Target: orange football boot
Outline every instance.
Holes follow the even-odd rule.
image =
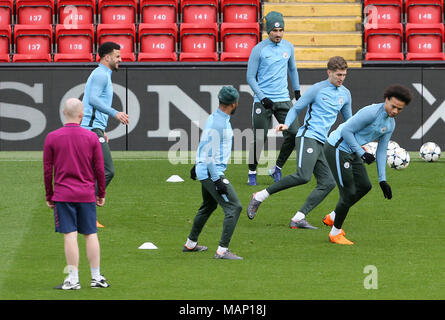
[[[353,245],[354,243],[346,238],[345,239],[344,232],[342,231],[343,232],[335,236],[333,236],[329,234],[329,238],[330,242],[338,244],[349,245]]]
[[[96,220],[96,224],[97,228],[103,228],[105,227],[101,224],[100,224],[98,220]]]
[[[322,220],[323,223],[327,226],[332,227],[334,223],[334,222],[331,218],[329,214],[327,215],[325,215]]]

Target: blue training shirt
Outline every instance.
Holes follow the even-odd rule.
[[[258,102],[266,97],[270,99],[274,102],[281,102],[290,100],[288,88],[288,70],[293,90],[300,90],[298,71],[295,62],[294,47],[289,41],[282,39],[279,43],[275,43],[268,38],[259,43],[253,48],[249,57],[247,71],[247,81],[254,93],[254,102]]]
[[[207,120],[203,131],[201,137],[196,157],[196,172],[198,180],[203,180],[209,178],[209,174],[212,181],[218,180],[224,173],[231,155],[233,136],[233,132],[230,120],[230,116],[218,108],[215,112],[211,114]]]
[[[347,121],[341,125],[329,135],[328,142],[335,147],[338,143],[338,149],[348,153],[355,153],[361,157],[365,152],[361,146],[373,141],[378,141],[378,145],[376,154],[376,158],[379,181],[386,181],[386,169],[387,147],[389,141],[395,128],[395,122],[394,118],[389,117],[385,109],[385,103],[380,103],[367,106],[361,109],[352,117]]]
[[[113,90],[111,79],[112,70],[100,63],[96,69],[91,73],[87,81],[85,89],[84,96],[82,101],[84,106],[84,114],[82,119],[81,126],[90,130],[93,128],[99,128],[103,130],[107,127],[108,117],[111,116],[113,117],[119,112],[112,108]]]
[[[289,111],[285,120],[285,125],[290,126],[296,118],[299,112],[307,106],[307,112],[304,120],[304,124],[300,127],[297,133],[297,137],[302,136],[315,139],[324,144],[331,127],[335,122],[337,118],[338,112],[341,112],[345,121],[352,116],[352,109],[351,104],[352,100],[350,92],[347,88],[343,86],[337,87],[330,82],[328,78],[311,86],[295,104]]]

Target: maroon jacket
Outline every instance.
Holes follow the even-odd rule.
[[[95,186],[97,180],[98,191],[97,195],[101,198],[105,198],[105,181],[104,164],[102,150],[97,135],[75,123],[67,123],[65,126],[49,133],[45,139],[43,156],[44,176],[44,181],[47,201],[70,202],[96,202],[96,196]],[[53,173],[54,175],[54,189],[53,186]]]

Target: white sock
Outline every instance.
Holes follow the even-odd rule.
[[[76,267],[72,266],[71,265],[68,269],[68,278],[70,282],[74,284],[79,282],[79,280],[78,269]]]
[[[253,171],[249,170],[248,174],[256,174],[256,171]]]
[[[91,275],[92,279],[99,280],[100,278],[100,267],[96,267],[98,268],[90,268],[91,272]]]
[[[219,255],[223,255],[228,249],[229,248],[223,248],[225,247],[218,246],[216,253]]]
[[[330,235],[335,236],[341,233],[342,229],[338,229],[334,226],[333,226],[330,232]]]
[[[185,245],[188,249],[192,249],[195,248],[195,247],[197,244],[198,243],[187,238],[186,244]]]
[[[277,167],[280,171],[282,168],[280,168],[280,167],[276,165],[276,169]]]
[[[336,215],[335,211],[333,211],[329,214],[332,221],[335,221],[335,217]]]
[[[292,221],[296,222],[305,218],[305,217],[304,213],[303,213],[299,211],[293,216],[294,217],[290,220],[294,220]]]
[[[255,192],[254,198],[258,201],[262,202],[268,198],[269,196],[269,194],[265,188],[264,190],[260,191],[256,193]]]

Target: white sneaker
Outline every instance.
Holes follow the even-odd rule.
[[[101,275],[99,279],[92,279],[91,282],[91,288],[106,288],[110,286],[106,281],[107,281],[105,277]]]
[[[67,290],[77,290],[81,289],[80,283],[79,282],[75,283],[71,283],[69,279],[68,280],[68,276],[61,285],[54,287],[54,289]]]

